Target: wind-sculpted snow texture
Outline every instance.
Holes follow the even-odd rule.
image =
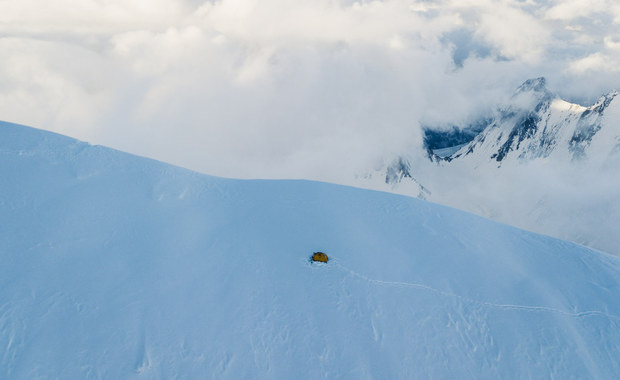
[[[620,259],[580,246],[513,228],[462,212],[403,196],[306,181],[244,181],[215,178],[45,132],[2,123],[0,137],[0,378],[23,379],[156,378],[358,378],[620,378]],[[331,257],[327,264],[310,264],[309,256],[320,249]]]
[[[617,92],[610,92],[588,108],[564,101],[547,89],[544,77],[527,81],[515,91],[509,102],[501,107],[490,117],[486,116],[462,129],[453,127],[447,130],[426,130],[425,142],[428,153],[423,156],[414,151],[401,157],[381,172],[385,180],[383,185],[373,187],[415,196],[455,207],[533,231],[558,237],[620,255],[620,235],[617,231],[620,224],[620,99]],[[463,138],[472,136],[469,142],[463,143]]]

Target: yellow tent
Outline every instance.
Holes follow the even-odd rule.
[[[325,253],[321,252],[315,252],[312,257],[312,261],[317,261],[326,263],[328,261],[328,257]]]

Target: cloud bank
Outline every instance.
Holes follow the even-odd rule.
[[[47,129],[212,174],[235,177],[296,177],[341,182],[345,173],[368,168],[384,156],[402,151],[419,141],[419,123],[442,125],[459,121],[489,109],[525,79],[545,75],[551,88],[570,101],[591,103],[603,93],[620,88],[620,7],[612,0],[583,1],[483,0],[408,1],[252,0],[191,1],[187,0],[61,0],[53,2],[25,0],[0,4],[0,119]]]

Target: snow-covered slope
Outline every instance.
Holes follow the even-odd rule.
[[[620,372],[620,259],[573,244],[519,230],[456,210],[402,196],[307,181],[239,181],[211,177],[38,130],[1,123],[0,134],[0,378],[22,379],[43,378],[285,378],[619,378]],[[311,265],[307,258],[316,250],[324,250],[331,258],[327,264]]]
[[[410,151],[374,173],[374,183],[361,179],[360,185],[415,196],[462,209],[530,230],[570,240],[620,255],[620,236],[617,232],[620,221],[620,101],[617,92],[608,93],[592,106],[586,107],[564,101],[547,89],[544,78],[530,79],[517,89],[508,102],[493,113],[460,128],[426,131],[426,147],[413,147]]]

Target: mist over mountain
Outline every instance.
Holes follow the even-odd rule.
[[[423,146],[414,146],[406,153],[384,167],[360,178],[361,186],[386,189],[427,199],[469,211],[534,231],[570,240],[609,252],[620,254],[620,239],[615,229],[620,223],[620,103],[614,90],[591,105],[583,106],[565,101],[548,89],[544,77],[525,81],[512,95],[506,103],[467,125],[446,127],[425,127]]]
[[[214,175],[235,178],[304,178],[352,185],[349,175],[374,167],[376,160],[401,153],[423,139],[417,124],[434,127],[452,124],[465,128],[465,119],[489,109],[505,98],[525,79],[545,75],[551,88],[567,101],[590,106],[603,93],[620,86],[620,6],[616,0],[527,1],[519,0],[393,0],[371,1],[327,0],[251,0],[245,1],[145,0],[20,0],[0,3],[0,51],[5,59],[0,62],[0,120],[41,128]]]

